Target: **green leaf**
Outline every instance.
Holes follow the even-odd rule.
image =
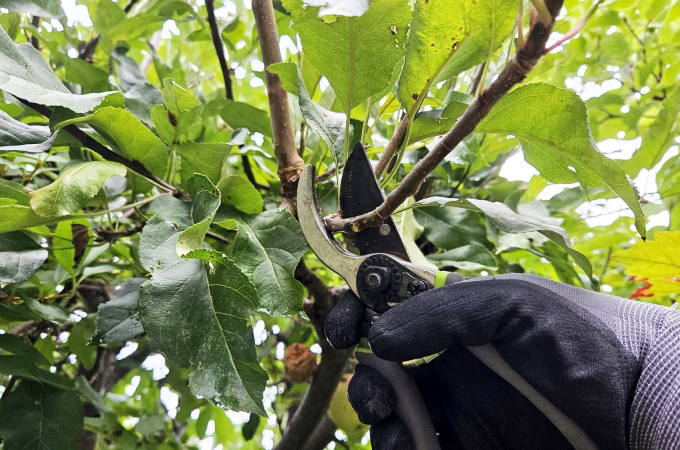
[[[257,214],[262,211],[264,204],[262,197],[255,187],[246,179],[237,175],[233,175],[220,180],[217,186],[221,194],[221,198],[223,203],[231,205],[237,209],[247,214]]]
[[[0,8],[5,8],[12,11],[30,14],[33,16],[39,16],[54,19],[59,19],[64,16],[64,12],[62,8],[60,0],[0,0]]]
[[[204,250],[193,252],[188,255],[210,261],[204,262],[198,259],[181,259],[174,250],[181,231],[158,215],[148,222],[143,231],[140,244],[140,254],[143,264],[152,274],[151,280],[142,286],[139,296],[140,315],[144,329],[154,343],[174,365],[193,369],[189,379],[191,390],[196,394],[208,398],[222,407],[249,411],[264,415],[262,395],[268,376],[257,362],[252,329],[249,325],[250,316],[258,306],[257,292],[247,278],[234,263],[227,259]]]
[[[465,5],[465,15],[467,28],[471,37],[486,55],[487,59],[491,57],[498,50],[514,28],[517,17],[518,2],[503,0],[466,0]]]
[[[56,219],[42,217],[36,214],[29,206],[13,204],[0,204],[0,216],[3,220],[0,220],[0,232],[8,232],[50,223]]]
[[[92,337],[95,330],[95,323],[92,317],[86,317],[76,323],[70,331],[66,344],[72,354],[76,356],[79,363],[87,370],[91,370],[97,359],[97,348],[88,344]]]
[[[270,64],[267,68],[268,73],[277,75],[282,84],[284,90],[295,95],[299,95],[298,80],[298,66],[294,63],[282,63]]]
[[[459,46],[440,70],[435,79],[435,83],[451,79],[462,72],[482,63],[486,61],[487,57],[483,50],[477,44],[472,38],[468,36],[462,40]]]
[[[267,113],[263,110],[257,108],[247,103],[225,99],[220,102],[223,106],[220,110],[220,115],[224,121],[234,129],[242,128],[246,128],[252,132],[259,132],[267,136],[272,136],[272,132],[270,119]]]
[[[351,17],[360,16],[366,12],[370,6],[371,0],[306,0],[305,3],[310,6],[320,7],[319,12],[319,17],[331,15],[346,16]]]
[[[301,72],[298,71],[298,84],[299,106],[306,123],[315,131],[320,135],[331,151],[333,158],[337,165],[343,159],[345,143],[344,135],[345,129],[346,115],[341,113],[337,113],[327,110],[313,102],[308,93],[303,80]]]
[[[404,0],[373,0],[368,10],[359,17],[350,17],[336,16],[329,20],[319,19],[319,8],[309,6],[303,7],[302,0],[285,0],[284,5],[291,13],[295,30],[299,33],[305,55],[313,66],[327,78],[345,112],[358,105],[371,96],[381,94],[390,89],[402,63],[404,52],[404,47],[410,14],[408,2]]]
[[[124,109],[112,107],[102,107],[90,115],[65,121],[57,125],[54,129],[59,129],[69,124],[82,123],[90,124],[94,128],[124,156],[128,159],[138,161],[156,175],[163,176],[167,168],[169,157],[169,149],[157,136],[131,113]],[[136,175],[133,179],[139,191],[145,191],[150,189],[153,185],[141,177]]]
[[[638,200],[638,196],[620,165],[614,161],[609,159],[598,151],[589,130],[585,103],[573,92],[543,83],[525,85],[514,90],[500,100],[476,129],[476,132],[512,135],[519,140],[522,145],[526,160],[539,171],[542,177],[554,183],[566,183],[579,182],[587,192],[588,187],[608,187],[622,199],[634,212],[636,229],[642,237],[646,236],[645,219]]]
[[[592,277],[592,268],[590,263],[584,255],[572,248],[569,236],[564,229],[558,226],[539,221],[533,218],[518,215],[503,203],[474,199],[452,199],[444,197],[431,197],[419,201],[407,208],[436,205],[440,206],[447,206],[466,209],[484,214],[489,222],[499,230],[508,233],[526,233],[536,231],[550,239],[566,250],[589,277]],[[443,240],[448,237],[442,236]]]
[[[464,0],[431,0],[427,1],[416,1],[406,46],[406,57],[403,71],[399,80],[397,92],[400,103],[405,107],[410,114],[415,114],[414,108],[418,107],[445,63],[455,53],[465,35]]]
[[[177,152],[182,156],[182,169],[190,173],[200,173],[208,177],[213,183],[217,183],[220,179],[228,173],[230,169],[227,159],[233,147],[230,143],[203,143],[187,142],[176,147]]]
[[[50,363],[47,360],[35,347],[20,337],[9,333],[0,334],[0,348],[16,355],[24,357],[38,365],[46,365]]]
[[[83,406],[78,396],[69,391],[60,390],[36,383],[24,381],[17,386],[13,391],[4,396],[0,404],[0,435],[4,441],[4,450],[23,450],[27,449],[38,450],[75,449],[83,430]]]
[[[0,374],[11,375],[26,380],[34,381],[41,384],[55,387],[61,389],[67,389],[72,387],[73,383],[69,379],[38,368],[35,361],[31,358],[17,355],[0,355]]]
[[[16,200],[16,204],[25,206],[29,206],[30,202],[29,197],[29,190],[25,188],[22,184],[8,180],[4,179],[0,179],[0,198],[7,198],[11,199]]]
[[[40,52],[28,43],[15,45],[4,29],[0,26],[0,89],[5,91],[15,96],[38,104],[50,106],[61,106],[78,113],[86,113],[99,105],[110,92],[104,92],[93,94],[77,95],[70,92],[57,77],[48,65]]]
[[[440,248],[445,250],[457,248],[472,242],[487,242],[486,237],[486,230],[481,219],[473,212],[447,208],[423,208],[415,210],[415,217],[424,228],[424,233],[428,240]],[[418,202],[408,207],[413,207],[422,203]]]
[[[139,316],[138,305],[138,301],[140,286],[148,279],[142,278],[132,278],[125,281],[119,288],[111,300],[103,304],[98,307],[96,329],[92,337],[90,345],[98,346],[105,343],[123,342],[134,338],[144,332]]]
[[[220,222],[226,219],[234,219],[238,224],[238,230],[234,243],[232,257],[236,263],[250,278],[259,293],[261,306],[274,314],[294,313],[301,310],[303,291],[302,286],[294,277],[294,271],[300,259],[308,248],[299,224],[287,210],[269,210],[256,215],[246,215],[224,204],[218,212],[215,221]]]
[[[210,192],[205,190],[198,193],[193,200],[192,205],[191,214],[193,225],[190,226],[180,234],[176,247],[177,254],[181,256],[194,250],[198,250],[202,248],[206,233],[207,233],[217,210],[221,204],[219,193]]]
[[[176,128],[175,136],[180,136],[187,132],[189,129],[200,121],[200,111],[202,104],[197,98],[170,79],[163,80],[163,97],[165,105],[172,116],[171,124]]]
[[[430,138],[444,134],[450,130],[458,119],[466,110],[470,102],[470,97],[464,94],[459,94],[451,100],[445,108],[441,109],[436,109],[417,113],[413,122],[409,142],[411,144]]]
[[[0,111],[0,151],[14,151],[36,153],[49,151],[56,137],[56,134],[52,134],[47,127],[30,126],[14,119],[3,111]]]
[[[654,120],[650,125],[643,137],[641,146],[634,154],[630,160],[624,162],[623,165],[627,173],[633,177],[637,176],[641,169],[645,168],[650,169],[658,163],[675,140],[677,132],[672,132],[674,125],[677,129],[676,118],[680,112],[680,88],[675,87],[661,104],[660,110],[656,115]]]
[[[115,175],[124,176],[127,168],[118,163],[106,161],[92,161],[90,162],[76,162],[63,169],[57,179],[51,184],[30,193],[30,203],[34,211],[41,216],[51,218],[72,214],[84,206],[90,199],[96,195],[110,177]]]
[[[25,233],[18,231],[6,233],[0,233],[0,282],[9,283],[19,283],[30,279],[37,271],[47,258],[48,252]]]
[[[43,319],[54,323],[58,325],[63,326],[69,320],[69,313],[58,306],[40,302],[34,299],[27,297],[22,297],[27,307],[34,313]]]
[[[474,243],[439,253],[436,253],[426,256],[441,269],[455,267],[464,270],[468,270],[472,271],[484,269],[489,269],[493,270],[497,269],[497,264],[493,254],[482,245],[478,243]]]

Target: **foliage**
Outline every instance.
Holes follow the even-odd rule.
[[[465,111],[480,98],[493,106],[400,206],[392,205],[397,226],[413,262],[476,276],[524,271],[616,295],[670,305],[680,294],[680,160],[678,156],[680,100],[680,4],[658,0],[565,1],[546,52],[523,80],[497,99],[488,90],[524,47],[537,17],[529,1],[467,0],[278,0],[273,2],[282,60],[265,68],[265,37],[248,0],[113,1],[0,0],[0,417],[0,434],[5,448],[162,449],[247,448],[323,448],[335,439],[336,424],[323,413],[332,399],[343,443],[354,449],[368,448],[368,439],[342,398],[352,366],[349,353],[333,350],[322,335],[323,320],[344,283],[309,252],[295,215],[294,199],[284,187],[299,174],[299,167],[282,167],[281,151],[317,166],[317,194],[324,214],[337,213],[339,175],[349,148],[361,140],[374,163],[394,151],[380,180],[387,193],[394,192],[451,128],[470,119]],[[284,350],[298,344],[322,355],[313,382],[288,379],[284,371]],[[309,389],[318,400],[314,419],[295,426],[295,417],[311,408],[302,398]],[[290,447],[285,433],[324,438],[313,446]],[[297,147],[281,149],[279,138],[287,133]],[[225,53],[227,73],[222,72],[219,55]],[[279,79],[284,90],[266,89]]]

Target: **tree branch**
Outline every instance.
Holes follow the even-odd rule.
[[[214,45],[219,62],[223,77],[226,93],[226,97],[232,101],[234,98],[232,84],[229,70],[224,51],[223,44],[214,12],[214,0],[205,0],[205,4],[207,12],[207,19],[210,27],[213,44]]]
[[[326,317],[346,288],[329,289],[319,277],[301,261],[295,272],[295,278],[304,284],[314,301],[305,301],[305,309],[317,333],[318,342],[322,349],[322,357],[310,385],[299,407],[290,419],[276,450],[295,450],[302,449],[313,434],[321,418],[325,415],[331,398],[345,370],[347,361],[353,350],[336,350],[327,342],[323,328]]]
[[[179,190],[159,177],[150,172],[143,164],[136,160],[131,161],[111,150],[84,132],[74,125],[67,125],[64,129],[75,138],[84,146],[92,150],[108,161],[118,162],[138,174],[147,178],[155,183],[167,192],[171,193],[175,196],[180,196],[184,194]],[[24,104],[49,119],[53,112],[46,106],[40,105],[18,98]]]
[[[394,157],[396,152],[402,143],[408,126],[408,115],[405,114],[403,118],[397,127],[392,137],[380,158],[374,170],[376,178],[380,178],[380,177]]]
[[[546,2],[553,21],[546,25],[540,20],[534,23],[524,47],[513,57],[495,80],[474,100],[452,128],[424,158],[406,175],[397,188],[388,195],[383,203],[374,210],[356,217],[344,219],[334,214],[326,218],[326,226],[330,232],[357,232],[365,228],[378,226],[396,210],[407,198],[415,193],[428,174],[434,170],[444,159],[465,137],[471,133],[492,108],[513,86],[522,81],[545,53],[545,46],[553,27],[554,21],[564,0],[549,0]]]
[[[296,200],[297,182],[304,165],[303,160],[297,152],[295,141],[295,135],[290,118],[288,98],[277,75],[268,72],[267,68],[272,64],[281,62],[278,32],[274,15],[272,0],[253,0],[252,7],[258,32],[258,37],[263,58],[269,102],[275,154],[278,162],[278,174],[281,181],[282,206],[287,207],[295,216],[296,210]]]

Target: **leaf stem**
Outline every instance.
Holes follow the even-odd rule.
[[[371,109],[372,109],[374,97],[372,96],[368,98],[367,103],[367,109],[364,121],[362,127],[362,131],[361,135],[360,142],[365,145],[366,139],[366,135],[368,127],[368,123],[370,119]]]
[[[596,11],[599,6],[604,0],[597,0],[582,19],[578,22],[576,26],[567,32],[563,37],[553,44],[546,49],[546,54],[552,51],[576,35],[582,30],[587,22],[593,15]]]

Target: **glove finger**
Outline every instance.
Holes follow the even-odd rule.
[[[413,450],[415,447],[413,440],[405,424],[397,417],[391,416],[386,420],[378,424],[371,427],[370,432],[371,442],[373,450]]]
[[[396,305],[378,318],[369,330],[369,342],[375,354],[381,358],[394,361],[401,361],[418,358],[442,351],[454,343],[466,346],[478,346],[490,343],[500,333],[517,333],[516,339],[532,327],[541,326],[548,327],[549,322],[568,314],[572,314],[569,307],[561,303],[555,294],[544,288],[523,280],[496,278],[479,278],[465,281],[424,292],[403,303]],[[545,324],[537,323],[537,318]]]
[[[355,367],[354,375],[351,380],[348,387],[348,398],[358,417],[361,422],[370,425],[374,425],[384,420],[393,413],[396,409],[397,404],[395,392],[388,380],[383,377],[379,372],[372,368],[365,365],[360,364]]]
[[[324,328],[324,332],[329,343],[336,349],[344,349],[352,347],[358,344],[360,339],[360,325],[365,313],[365,306],[361,302],[351,291],[347,291],[328,315],[325,321]]]

